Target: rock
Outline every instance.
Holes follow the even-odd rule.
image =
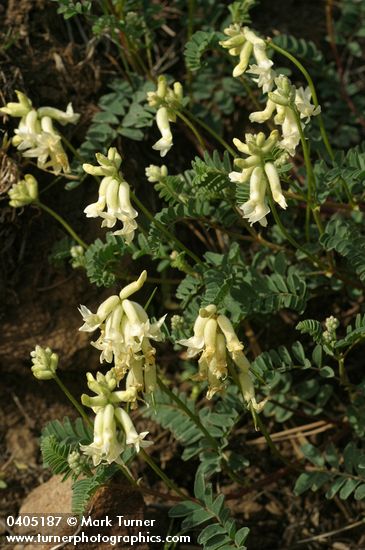
[[[18,527],[13,529],[16,534],[30,534],[57,535],[61,537],[67,535],[83,536],[84,541],[77,542],[77,548],[81,550],[110,550],[112,544],[101,537],[117,536],[122,537],[139,536],[141,541],[130,544],[127,538],[122,539],[113,546],[127,550],[148,550],[148,533],[158,534],[158,525],[153,529],[153,520],[145,518],[144,502],[141,493],[125,482],[118,483],[114,482],[99,488],[91,500],[87,510],[84,515],[86,519],[90,517],[94,525],[76,525],[71,527],[67,523],[68,518],[75,517],[72,513],[72,483],[71,478],[62,483],[62,476],[54,476],[48,481],[42,484],[32,491],[25,500],[19,511],[19,515],[44,518],[48,516],[61,516],[62,520],[57,527]],[[22,550],[49,550],[59,544],[53,538],[51,542],[44,542],[36,545],[30,544],[19,546]],[[138,520],[140,525],[131,527],[119,524],[117,516],[124,516],[126,520]],[[74,550],[75,546],[73,543],[62,544],[62,550]],[[108,517],[112,525],[103,525],[101,521]],[[146,522],[142,526],[141,522]]]

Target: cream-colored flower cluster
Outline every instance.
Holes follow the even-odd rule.
[[[262,123],[270,119],[276,111],[274,123],[281,126],[282,139],[279,143],[279,146],[293,156],[300,141],[300,131],[294,109],[296,109],[303,124],[309,122],[310,118],[320,113],[320,106],[316,107],[311,104],[311,95],[309,87],[305,91],[302,87],[297,90],[286,76],[282,75],[275,78],[276,89],[268,94],[268,98],[266,106],[263,111],[255,112],[251,113],[249,118],[253,122]]]
[[[113,232],[113,234],[122,236],[128,244],[132,242],[137,226],[135,219],[139,213],[132,207],[130,199],[130,189],[129,185],[125,180],[120,170],[122,158],[115,147],[111,147],[108,151],[108,155],[106,157],[100,153],[96,153],[96,158],[98,162],[99,166],[95,166],[90,164],[83,164],[84,171],[94,176],[103,176],[99,188],[98,198],[97,202],[86,207],[84,211],[87,217],[101,217],[103,220],[102,227],[113,228],[119,219],[123,224],[123,228]]]
[[[62,125],[70,123],[75,124],[78,120],[80,115],[73,112],[72,103],[69,103],[65,112],[55,108],[49,107],[42,107],[38,109],[33,108],[31,100],[26,95],[19,91],[16,91],[18,102],[10,102],[4,107],[0,109],[0,112],[20,119],[18,127],[12,140],[13,145],[17,147],[24,157],[37,159],[37,164],[40,169],[49,170],[57,174],[61,172],[67,173],[70,172],[68,157],[62,146],[61,136],[53,126],[54,120]]]
[[[182,86],[179,82],[175,82],[172,89],[167,84],[166,77],[162,75],[158,78],[157,91],[147,93],[147,99],[150,106],[157,108],[156,119],[157,125],[162,137],[153,145],[153,149],[159,151],[161,157],[164,157],[171,148],[173,144],[173,138],[170,126],[170,122],[176,122],[176,110],[178,110],[182,107],[183,99],[183,90]]]
[[[155,349],[149,340],[162,340],[161,326],[165,317],[154,323],[150,323],[147,314],[141,306],[128,298],[142,287],[148,274],[144,271],[137,280],[124,287],[118,295],[111,296],[102,303],[94,314],[84,306],[79,307],[85,323],[79,330],[90,332],[100,329],[101,334],[93,345],[101,351],[100,361],[110,363],[114,361],[114,366],[105,375],[98,371],[95,378],[91,373],[86,374],[89,389],[97,395],[93,396],[83,394],[81,398],[83,405],[91,407],[96,414],[94,425],[94,442],[90,445],[81,447],[82,451],[91,457],[95,466],[102,461],[110,462],[120,462],[120,455],[128,445],[134,446],[137,452],[142,448],[153,444],[144,440],[148,432],[138,434],[128,413],[121,407],[121,403],[129,403],[132,408],[136,407],[139,393],[152,393],[156,388],[156,378]],[[125,377],[125,389],[119,390],[119,384]]]
[[[168,175],[168,170],[165,164],[160,166],[150,164],[147,168],[146,166],[145,172],[147,179],[150,183],[155,183],[159,182]]]
[[[260,38],[251,30],[247,27],[242,27],[237,23],[230,26],[223,31],[229,38],[220,42],[221,46],[229,50],[229,54],[233,56],[239,56],[239,62],[235,67],[233,71],[233,77],[239,77],[249,68],[248,72],[258,76],[254,80],[262,89],[264,93],[271,91],[274,81],[275,73],[272,69],[273,62],[268,57],[266,51],[266,44],[264,40]],[[249,66],[249,62],[252,55],[253,55],[257,63]]]
[[[156,379],[155,348],[151,345],[151,340],[160,341],[164,338],[161,329],[165,316],[155,323],[151,323],[144,309],[138,303],[127,299],[133,294],[139,290],[145,282],[147,274],[144,270],[138,280],[124,287],[118,295],[111,296],[100,305],[95,314],[82,305],[80,311],[84,321],[81,331],[92,332],[99,328],[100,336],[92,345],[101,351],[100,362],[114,363],[117,376],[119,381],[126,377],[126,389],[129,393],[128,402],[135,405],[139,392],[152,393],[156,386]]]
[[[8,193],[10,198],[9,205],[15,208],[23,207],[24,206],[36,202],[38,198],[38,184],[36,179],[30,174],[26,174],[22,180],[12,186]]]
[[[31,352],[31,356],[33,365],[31,369],[33,374],[37,379],[42,380],[48,380],[53,379],[57,369],[58,363],[58,355],[52,351],[49,347],[45,348],[37,345],[34,351]]]
[[[234,143],[240,151],[250,156],[246,159],[235,159],[235,165],[242,167],[242,173],[232,172],[230,176],[231,181],[250,185],[250,196],[248,201],[241,205],[243,216],[248,219],[251,224],[258,222],[263,226],[267,225],[266,215],[270,212],[266,195],[266,190],[270,187],[275,201],[286,209],[286,202],[281,190],[280,182],[277,167],[285,161],[287,155],[293,156],[300,141],[301,130],[311,117],[319,114],[321,109],[311,103],[311,93],[309,88],[296,88],[285,75],[277,75],[272,68],[273,62],[267,57],[267,43],[247,27],[242,27],[238,24],[234,24],[223,31],[229,38],[220,42],[221,46],[228,49],[231,56],[239,56],[239,61],[232,72],[235,78],[246,72],[257,77],[252,79],[268,95],[267,104],[263,111],[253,112],[249,117],[251,122],[262,123],[274,116],[274,123],[281,127],[281,135],[272,133],[267,140],[262,132],[256,135],[246,134],[246,144],[244,144],[235,138]],[[256,64],[248,65],[252,56],[256,59]],[[273,151],[273,147],[284,151],[281,155]]]
[[[278,203],[285,210],[287,206],[286,201],[281,188],[277,167],[287,156],[285,153],[280,155],[276,160],[273,160],[273,153],[274,149],[277,145],[279,137],[279,132],[275,129],[266,140],[265,133],[253,134],[246,134],[245,138],[247,142],[243,142],[236,138],[233,140],[235,145],[240,152],[248,156],[244,159],[238,158],[234,160],[235,165],[241,168],[241,172],[231,172],[229,175],[231,181],[244,184],[249,182],[250,196],[249,200],[240,206],[243,213],[243,217],[248,219],[250,224],[258,222],[263,226],[267,225],[266,215],[271,211],[267,201],[267,187],[269,184],[274,201]]]
[[[114,462],[121,463],[120,454],[129,446],[133,446],[138,453],[141,448],[151,446],[153,442],[144,440],[149,432],[142,432],[138,434],[129,415],[120,405],[129,401],[129,390],[117,391],[119,380],[114,367],[104,375],[98,372],[95,378],[91,373],[87,373],[87,381],[89,389],[97,395],[91,397],[85,394],[81,396],[82,404],[93,409],[96,416],[94,422],[94,439],[90,445],[80,445],[81,450],[87,455],[92,457],[94,467],[103,462],[110,463]]]
[[[216,306],[212,304],[200,309],[193,328],[193,336],[188,339],[181,339],[178,343],[188,348],[186,357],[191,358],[200,354],[199,363],[199,372],[195,379],[208,381],[207,399],[211,399],[216,392],[223,391],[224,387],[224,381],[228,375],[228,361],[227,352],[234,364],[238,367],[240,384],[244,398],[248,406],[256,410],[261,410],[262,406],[256,402],[255,393],[250,371],[250,364],[243,351],[243,345],[239,340],[229,319],[224,315],[218,314]]]

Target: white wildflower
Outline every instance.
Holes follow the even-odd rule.
[[[20,117],[18,127],[15,131],[12,140],[13,145],[17,147],[24,157],[33,158],[37,158],[37,164],[40,169],[46,170],[50,170],[57,174],[61,172],[68,173],[70,169],[67,155],[63,148],[60,135],[53,126],[53,119],[63,125],[70,123],[76,123],[80,116],[74,112],[71,103],[69,103],[65,112],[52,107],[42,107],[38,109],[33,108],[31,100],[21,92],[17,91],[18,103],[9,103],[3,108],[0,111],[14,117]]]
[[[176,111],[180,109],[183,103],[183,90],[181,85],[179,82],[175,82],[172,88],[168,87],[167,84],[166,77],[162,75],[158,79],[157,88],[155,92],[148,92],[147,97],[150,107],[157,107],[156,122],[162,137],[154,144],[152,148],[161,152],[160,153],[161,157],[164,157],[171,148],[173,144],[173,138],[170,126],[170,122],[176,122]]]
[[[244,218],[247,218],[250,224],[258,222],[263,226],[267,226],[267,221],[266,217],[270,210],[267,199],[267,187],[270,186],[273,198],[284,210],[287,206],[281,187],[279,176],[277,170],[276,163],[281,161],[280,157],[274,162],[271,161],[273,149],[277,144],[279,136],[278,131],[274,130],[267,139],[262,132],[256,135],[250,134],[245,134],[246,142],[242,142],[236,138],[233,141],[238,150],[248,156],[244,159],[238,158],[234,161],[235,165],[242,169],[241,172],[232,171],[229,175],[231,181],[241,184],[249,184],[249,200],[240,206]]]
[[[229,319],[224,315],[218,315],[215,305],[211,304],[200,310],[197,318],[194,324],[194,334],[191,338],[179,341],[178,344],[188,347],[187,354],[188,357],[193,357],[200,354],[199,363],[199,372],[194,378],[198,380],[208,380],[208,386],[207,398],[211,399],[216,392],[224,391],[224,381],[228,376],[227,355],[228,353],[239,370],[239,374],[249,374],[250,364],[243,351],[243,345],[239,340]],[[248,394],[246,391],[244,399],[248,402]],[[253,384],[251,391],[253,391]]]
[[[83,164],[83,169],[88,173],[92,175],[104,176],[100,184],[98,197],[98,201],[86,207],[84,211],[87,217],[101,217],[103,220],[102,227],[113,228],[118,221],[121,221],[123,225],[122,229],[114,231],[113,234],[123,236],[127,244],[132,243],[137,225],[135,219],[139,213],[132,207],[130,199],[130,187],[123,177],[119,170],[121,162],[121,157],[115,148],[110,148],[107,157],[99,153],[95,155],[100,166],[95,166],[88,164]]]
[[[251,30],[247,27],[242,27],[238,24],[234,24],[224,30],[224,32],[229,38],[220,42],[221,46],[229,50],[229,54],[233,56],[239,56],[239,63],[234,67],[233,74],[234,77],[241,76],[247,69],[252,54],[255,59],[257,64],[250,65],[248,72],[259,77],[253,80],[259,85],[258,86],[263,88],[263,92],[266,93],[272,89],[274,82],[275,74],[271,67],[273,63],[268,57],[266,51],[266,45],[264,40],[260,38]]]
[[[92,312],[84,306],[79,307],[85,324],[79,329],[90,333],[100,328],[100,336],[91,344],[101,352],[100,361],[110,363],[114,361],[115,366],[114,373],[117,378],[118,384],[127,374],[126,391],[135,388],[139,392],[143,391],[147,393],[154,391],[156,384],[155,349],[151,344],[151,340],[160,341],[164,338],[161,327],[165,320],[165,316],[155,322],[150,321],[146,312],[137,302],[127,299],[141,288],[146,279],[147,273],[144,271],[139,278],[122,289],[119,295],[111,296],[100,305],[96,313]],[[128,401],[136,401],[136,394],[129,393]],[[95,382],[91,379],[92,386],[88,386],[95,392]],[[103,389],[102,396],[110,398]],[[119,399],[118,395],[111,400]],[[96,393],[100,394],[100,387]]]
[[[301,87],[296,89],[295,104],[299,112],[302,119],[306,119],[305,122],[309,122],[310,118],[317,115],[322,111],[320,106],[315,107],[311,102],[312,98],[311,91],[309,87],[305,88]]]
[[[150,433],[146,431],[138,434],[132,421],[129,415],[121,408],[117,408],[115,411],[115,416],[122,426],[125,434],[126,440],[126,444],[134,447],[137,453],[139,453],[141,448],[146,448],[154,444],[152,441],[145,441],[145,437]]]
[[[94,423],[94,441],[89,445],[80,445],[80,449],[88,456],[91,456],[93,461],[93,465],[98,466],[102,461],[110,464],[114,462],[119,463],[121,462],[120,456],[125,448],[124,444],[119,440],[116,423],[114,416],[115,409],[110,403],[97,412]]]

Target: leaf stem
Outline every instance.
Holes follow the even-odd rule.
[[[140,453],[145,461],[158,476],[166,485],[168,487],[177,494],[185,500],[190,500],[188,496],[183,493],[177,486],[159,467],[152,458],[152,457],[145,452],[144,449],[141,449]]]
[[[198,264],[203,265],[203,263],[198,256],[197,256],[191,251],[174,235],[161,223],[157,220],[155,216],[149,211],[137,197],[131,189],[130,194],[133,200],[137,206],[143,213],[149,221],[153,222],[164,235],[168,237],[169,241],[174,241],[176,245],[190,257],[194,262]]]
[[[189,117],[196,123],[199,125],[214,137],[234,158],[235,156],[236,158],[237,154],[233,148],[214,130],[207,124],[194,115],[193,113],[185,109],[184,111],[187,115]]]
[[[59,214],[49,207],[40,201],[38,200],[33,203],[38,206],[50,215],[60,223],[76,242],[78,242],[85,250],[89,247],[77,234],[65,220]]]
[[[186,404],[173,392],[169,389],[167,385],[166,386],[158,376],[157,381],[159,388],[173,400],[185,413],[197,426],[211,443],[215,450],[219,451],[219,447],[216,440],[214,438],[203,425],[200,420],[198,416],[192,412]]]
[[[186,125],[190,129],[197,139],[200,145],[203,149],[204,150],[207,148],[203,138],[202,137],[199,132],[189,119],[180,111],[179,110],[175,110],[175,112],[176,116],[182,120]]]
[[[59,375],[55,374],[54,373],[53,378],[56,382],[62,391],[66,396],[81,416],[86,423],[87,425],[92,427],[93,425],[92,421],[90,420],[82,406],[81,406],[71,393],[58,376]]]
[[[313,81],[310,75],[303,65],[291,54],[285,50],[275,44],[273,41],[269,40],[267,45],[276,51],[289,59],[300,71],[304,76],[308,84],[311,91],[312,98],[314,106],[318,108],[319,104],[318,99]],[[332,161],[334,159],[334,153],[329,141],[327,133],[324,125],[323,120],[321,113],[319,113],[318,118],[321,136],[322,136],[323,142],[329,155]]]

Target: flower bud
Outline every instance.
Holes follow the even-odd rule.
[[[30,99],[26,95],[21,92],[16,90],[16,94],[18,99],[18,103],[14,102],[7,103],[5,107],[0,108],[0,112],[7,114],[13,117],[25,117],[32,108],[32,103]]]
[[[36,179],[30,174],[26,174],[23,180],[13,185],[8,194],[11,200],[9,202],[10,206],[16,208],[24,206],[32,203],[37,201],[38,197],[38,184]]]
[[[166,165],[158,166],[150,164],[145,170],[145,173],[147,178],[149,182],[154,183],[159,182],[168,175],[168,171]]]
[[[142,288],[143,285],[147,278],[147,272],[145,269],[141,274],[137,280],[125,286],[121,291],[119,295],[120,300],[123,300],[127,298]]]
[[[274,164],[270,162],[266,162],[264,168],[265,172],[269,182],[274,201],[278,203],[283,209],[287,209],[287,204],[281,188],[279,176],[276,168]]]
[[[232,324],[228,318],[224,315],[219,315],[217,319],[218,324],[225,337],[227,345],[227,348],[230,353],[237,351],[243,350],[243,344],[239,340],[236,334]]]
[[[33,374],[37,379],[44,380],[48,380],[53,378],[57,368],[58,364],[58,355],[52,351],[49,347],[43,349],[40,345],[36,345],[35,350],[31,352],[31,356],[33,365],[31,368]]]
[[[80,118],[80,114],[74,113],[72,103],[68,103],[67,107],[65,112],[53,107],[42,107],[38,109],[38,114],[39,118],[46,116],[58,121],[61,125],[65,125],[69,123],[75,124]]]

